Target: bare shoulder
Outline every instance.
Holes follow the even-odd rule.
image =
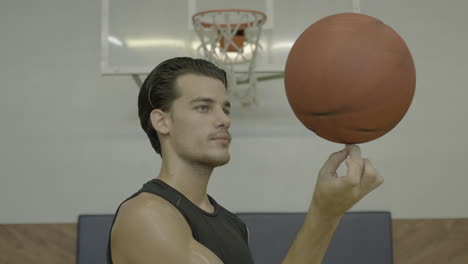
[[[207,264],[218,264],[223,263],[212,252],[193,239],[190,228],[182,214],[171,204],[161,197],[147,193],[142,193],[137,196],[125,202],[121,207],[117,216],[111,233],[112,255],[114,264],[127,263],[153,263],[156,259],[161,262],[168,263]]]
[[[173,228],[177,233],[177,235],[186,236],[190,236],[190,228],[181,214],[173,205],[161,197],[147,193],[142,193],[137,196],[123,203],[116,218],[111,235],[124,235],[126,239],[133,238],[133,234],[137,234],[141,238],[139,231],[143,231],[146,233],[155,230],[162,229],[171,231]]]

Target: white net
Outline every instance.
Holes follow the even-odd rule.
[[[227,72],[228,80],[228,90],[231,95],[237,98],[243,106],[249,106],[253,104],[257,104],[257,93],[256,86],[257,80],[254,72],[256,55],[259,49],[259,40],[262,27],[266,20],[266,15],[258,11],[244,10],[216,10],[201,12],[193,16],[193,22],[195,30],[201,41],[200,52],[209,60],[221,67]],[[241,71],[245,73],[241,75],[236,75],[236,71]]]

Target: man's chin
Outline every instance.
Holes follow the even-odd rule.
[[[228,154],[229,155],[213,157],[206,160],[206,164],[211,167],[217,167],[222,166],[226,164],[230,161],[230,155]]]

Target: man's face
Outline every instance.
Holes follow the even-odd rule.
[[[229,115],[230,107],[225,87],[221,81],[210,77],[192,74],[185,74],[178,77],[176,81],[176,88],[179,96],[173,103],[171,109],[171,114],[170,143],[181,158],[213,167],[220,166],[225,164],[230,160],[229,147],[231,138],[228,132],[230,125],[230,119]]]

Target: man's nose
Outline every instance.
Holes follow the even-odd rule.
[[[230,127],[231,121],[230,116],[226,113],[224,109],[220,109],[220,110],[216,112],[218,112],[217,117],[217,127],[224,126],[226,129]]]

